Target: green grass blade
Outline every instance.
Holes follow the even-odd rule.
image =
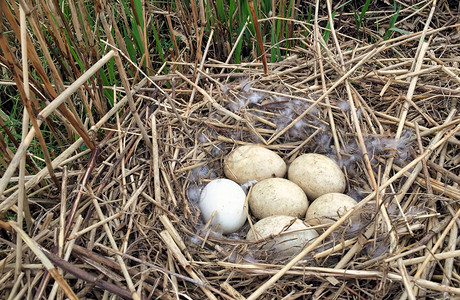
[[[309,23],[311,23],[312,13],[313,6],[309,6],[308,15],[307,13],[306,21],[307,25],[306,27],[305,36],[308,36],[310,28],[311,28],[311,24]]]
[[[129,38],[129,34],[128,36],[126,28],[123,28],[124,36],[124,38],[127,50],[131,60],[134,61],[136,61],[136,52],[133,46],[133,44],[131,40]]]
[[[115,84],[116,84],[115,66],[115,62],[114,59],[111,59],[107,64],[107,69],[109,78],[109,82],[111,86]]]
[[[111,86],[111,85],[103,68],[102,67],[99,71],[100,77],[103,85],[106,86]],[[110,107],[113,107],[114,101],[113,95],[113,91],[106,89],[104,89],[104,94],[107,98],[108,103],[109,101]],[[113,59],[114,58],[110,59],[113,60]],[[109,72],[110,74],[110,71]]]
[[[156,49],[158,54],[160,58],[162,63],[166,62],[165,61],[163,50],[159,36],[158,31],[154,23],[152,26],[152,28],[154,36]]]
[[[383,38],[385,39],[383,40],[388,40],[391,36],[391,35],[394,31],[394,26],[398,18],[400,9],[400,6],[396,6],[396,1],[395,4],[395,13],[390,19],[389,23],[389,27],[386,32]]]
[[[270,59],[271,63],[274,63],[276,60],[276,52],[275,45],[277,41],[276,32],[277,30],[276,25],[274,26],[272,26],[271,35],[271,40]],[[277,22],[274,23],[277,24]]]
[[[357,29],[356,31],[358,32],[362,25],[362,22],[367,11],[371,2],[371,0],[367,0],[364,5],[358,18],[356,25],[357,25]]]
[[[226,15],[224,9],[224,4],[223,0],[217,0],[216,3],[217,12],[218,16],[218,18],[224,25],[226,22]]]
[[[261,6],[261,10],[265,16],[269,16],[268,15],[271,10],[272,6],[272,0],[263,0],[265,1],[261,1],[260,6]]]
[[[242,63],[241,62],[241,55],[243,42],[243,38],[241,38],[238,42],[238,43],[235,49],[234,56],[234,60],[236,64]],[[244,23],[240,23],[239,35],[240,33],[241,35],[241,31],[244,30]]]
[[[324,33],[323,38],[326,43],[327,43],[328,40],[330,35],[330,23],[329,20],[326,26],[326,29],[329,29]],[[337,7],[332,13],[332,19],[334,19],[337,11],[341,9],[341,8],[345,6],[352,1],[350,0],[342,4]]]
[[[323,35],[323,38],[326,43],[327,43],[330,36],[330,31],[331,25],[329,21],[328,21],[326,26],[326,30]],[[335,10],[332,14],[332,19],[336,18],[335,17],[336,12]]]
[[[77,63],[81,69],[81,70],[85,70],[85,66],[83,62],[80,59],[78,55],[74,50],[71,42],[68,39],[68,45],[71,53],[74,59]]]
[[[131,13],[133,13],[129,6],[127,5],[126,1],[121,1],[121,2],[130,21],[131,28],[129,28],[131,34],[134,40],[134,43],[138,51],[140,51],[141,57],[144,53],[144,48],[142,44],[142,39],[139,32],[136,21],[136,16]],[[132,43],[132,41],[126,41],[127,44]]]
[[[132,16],[135,18],[136,22],[138,21],[141,28],[143,28],[144,24],[143,16],[142,11],[142,5],[141,0],[131,0],[134,4],[135,11],[135,15]]]
[[[248,2],[247,0],[243,0],[242,2],[241,0],[240,12],[241,10],[240,26],[242,27],[241,23],[242,24],[244,24],[250,15],[250,11],[249,7]],[[249,22],[248,27],[248,28],[250,32],[246,32],[245,34],[248,41],[250,40],[250,35],[251,33],[254,37],[255,35],[255,28],[253,22]],[[257,12],[257,7],[256,9],[256,14]]]
[[[233,15],[237,7],[236,5],[236,1],[232,1],[230,0],[228,14],[228,20],[229,32],[231,32],[231,28],[232,30],[234,24],[233,23]],[[244,24],[244,21],[243,23],[240,24]]]

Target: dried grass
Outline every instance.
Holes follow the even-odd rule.
[[[460,123],[458,98],[460,94],[459,51],[454,45],[460,40],[460,24],[421,28],[417,22],[442,24],[448,13],[429,15],[429,6],[423,11],[402,10],[400,14],[421,31],[372,44],[360,43],[355,48],[352,35],[336,25],[331,27],[331,43],[319,42],[321,20],[332,19],[332,10],[320,17],[318,9],[312,35],[298,37],[306,47],[294,46],[284,61],[268,64],[269,74],[265,76],[262,64],[257,61],[240,65],[219,61],[212,57],[211,38],[202,54],[201,64],[182,61],[176,44],[175,60],[166,63],[177,70],[174,74],[148,76],[138,69],[139,80],[131,80],[121,73],[124,87],[112,88],[116,99],[121,91],[131,90],[87,131],[102,137],[93,151],[82,151],[80,138],[49,165],[62,186],[37,186],[43,179],[52,176],[47,168],[28,176],[21,172],[18,179],[13,176],[34,134],[22,141],[0,182],[1,210],[24,211],[24,192],[34,209],[26,233],[13,222],[0,221],[3,247],[1,257],[0,296],[9,297],[64,298],[63,289],[69,298],[102,298],[109,295],[137,299],[163,298],[282,299],[310,298],[323,299],[364,299],[373,298],[402,299],[455,297],[460,295],[459,256],[460,196],[458,168],[460,164]],[[212,232],[201,221],[196,203],[200,188],[214,178],[223,177],[222,159],[236,146],[254,142],[275,151],[289,162],[302,153],[313,152],[325,154],[336,160],[347,174],[347,193],[361,203],[329,227],[319,227],[320,237],[294,258],[279,258],[244,240],[248,224],[239,232],[226,237]],[[60,95],[37,115],[38,122],[58,109]],[[348,221],[350,214],[360,214],[363,222],[351,225]],[[70,93],[82,86],[85,80],[76,82],[61,94]],[[120,68],[128,58],[120,52],[116,58]],[[89,70],[80,78],[89,78],[94,70]],[[110,30],[106,20],[102,19],[105,29]],[[51,189],[60,187],[61,195]],[[25,180],[25,192],[19,189]],[[49,281],[51,275],[60,281]]]

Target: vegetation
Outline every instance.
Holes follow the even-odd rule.
[[[325,296],[339,298],[386,298],[445,297],[459,293],[458,268],[452,262],[459,248],[455,220],[458,216],[458,167],[460,160],[458,134],[459,59],[460,7],[458,1],[390,1],[350,0],[332,1],[264,0],[86,1],[82,0],[18,1],[1,1],[0,63],[2,68],[0,95],[0,262],[4,271],[0,278],[0,298],[101,298],[116,295],[126,298],[142,297],[227,298],[242,296],[255,299],[265,292],[266,298]],[[212,233],[200,220],[192,195],[213,178],[222,176],[223,155],[244,143],[258,143],[278,152],[288,163],[303,152],[319,152],[334,158],[348,175],[347,193],[363,203],[358,210],[367,223],[350,231],[347,214],[317,239],[319,244],[306,249],[303,264],[284,270],[293,260],[279,260],[243,242],[244,233],[223,237]],[[438,252],[449,253],[436,265],[429,259]]]

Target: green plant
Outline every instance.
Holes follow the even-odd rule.
[[[6,210],[8,211],[5,211],[4,215],[6,219],[12,221],[16,221],[17,219],[17,213],[11,210]]]
[[[331,32],[330,31],[331,25],[330,27],[330,22],[328,21],[326,26],[326,30],[324,31],[323,38],[326,43],[327,43],[328,40]],[[332,19],[334,19],[337,11],[341,9],[341,8],[345,6],[352,1],[350,0],[338,6],[332,13]]]
[[[398,31],[394,26],[398,18],[399,13],[400,9],[400,5],[396,5],[398,4],[395,2],[394,3],[394,9],[395,13],[391,16],[389,22],[389,26],[384,35],[384,40],[388,40],[391,36],[392,32],[397,31]]]
[[[366,13],[368,9],[371,2],[371,0],[366,0],[366,1],[359,15],[358,14],[356,10],[354,15],[355,17],[356,28],[356,32],[360,32],[359,31],[361,27]]]

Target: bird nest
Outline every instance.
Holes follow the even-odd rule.
[[[81,138],[71,145],[54,161],[63,185],[44,192],[39,184],[48,174],[46,169],[26,179],[30,202],[43,208],[39,214],[35,213],[27,235],[11,222],[2,224],[5,240],[21,235],[25,243],[21,249],[33,292],[47,295],[68,285],[80,297],[102,299],[105,293],[127,298],[239,299],[352,298],[413,298],[417,295],[433,298],[460,294],[458,225],[460,192],[458,170],[460,155],[458,100],[460,93],[459,53],[453,48],[440,50],[438,45],[459,42],[458,25],[422,31],[358,47],[350,47],[350,38],[331,32],[338,45],[335,49],[306,38],[307,48],[294,48],[284,61],[268,64],[268,74],[259,61],[236,65],[209,59],[204,54],[202,65],[169,63],[177,70],[169,75],[145,76],[133,85],[131,96],[116,100],[113,109],[90,130],[98,140],[93,151],[85,150]],[[320,236],[295,257],[279,257],[244,239],[250,224],[234,234],[222,235],[203,224],[197,205],[201,188],[214,178],[223,178],[223,160],[236,146],[254,144],[276,151],[288,164],[303,153],[321,153],[336,161],[346,174],[347,186],[345,193],[360,202],[355,208],[330,224],[316,227]],[[0,281],[3,295],[15,286],[11,279],[14,273],[16,252],[3,248],[1,260],[3,274]],[[19,194],[13,176],[4,195],[1,209],[15,210]],[[359,215],[361,222],[349,222],[352,215]],[[47,274],[60,279],[54,283]]]

